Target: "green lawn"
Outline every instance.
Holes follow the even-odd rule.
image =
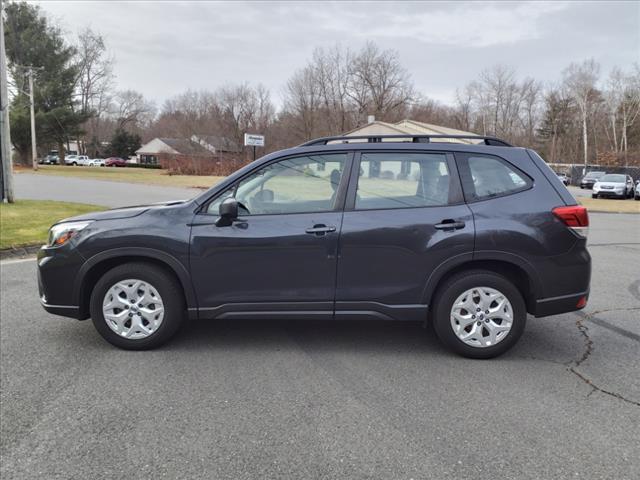
[[[148,184],[179,187],[210,188],[225,177],[215,176],[179,175],[168,175],[165,170],[157,169],[130,168],[89,167],[81,166],[40,165],[37,173],[30,169],[19,168],[14,171],[18,174],[25,173],[32,173],[38,175],[50,175],[123,182]]]
[[[85,213],[105,209],[99,206],[75,203],[48,201],[22,200],[12,204],[0,204],[0,249],[46,243],[48,230],[52,224],[61,219]]]
[[[640,201],[636,201],[631,199],[624,200],[610,199],[595,199],[588,197],[577,197],[578,202],[584,206],[590,211],[595,212],[620,213],[640,213]]]

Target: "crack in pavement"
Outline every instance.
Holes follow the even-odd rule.
[[[583,312],[575,312],[580,318],[576,321],[576,325],[580,333],[584,338],[585,342],[585,347],[582,355],[579,359],[574,361],[575,366],[568,366],[568,370],[592,388],[587,396],[589,396],[595,391],[608,395],[633,405],[640,407],[640,402],[627,398],[618,393],[603,389],[597,385],[589,378],[584,374],[576,369],[591,356],[594,348],[594,343],[589,334],[589,328],[583,322],[587,320],[593,321],[596,314],[614,311],[629,311],[640,310],[640,307],[631,308],[609,309],[597,311],[587,314]],[[634,335],[633,333],[605,323],[608,327],[614,331],[621,330],[629,334]],[[603,320],[597,319],[603,322]]]

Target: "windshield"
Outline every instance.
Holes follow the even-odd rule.
[[[586,174],[585,178],[598,178],[606,174],[604,173],[606,172],[590,172]]]
[[[608,174],[610,175],[605,175],[600,178],[599,181],[602,182],[611,182],[624,183],[625,181],[625,175],[619,174]]]

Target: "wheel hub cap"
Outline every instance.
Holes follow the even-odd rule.
[[[157,290],[150,283],[137,279],[121,280],[108,289],[103,301],[103,316],[109,328],[122,337],[134,340],[148,337],[156,331],[162,323],[164,316],[164,307],[162,299]]]
[[[487,287],[476,287],[463,292],[454,302],[450,314],[451,327],[458,338],[467,345],[479,348],[491,347],[506,338],[513,324],[513,308],[507,297],[498,290]]]

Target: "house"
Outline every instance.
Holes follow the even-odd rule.
[[[451,128],[416,121],[408,119],[402,120],[396,123],[389,123],[380,121],[376,121],[372,116],[367,124],[350,131],[345,134],[345,136],[387,135],[476,135],[475,133],[463,131]],[[463,139],[442,139],[443,142],[462,143],[473,143],[473,140]]]
[[[222,152],[239,152],[242,150],[224,137],[200,135],[193,135],[190,139],[186,139],[162,137],[155,138],[142,146],[135,152],[140,164],[158,164],[160,154],[205,157],[210,157]]]
[[[209,135],[192,135],[191,141],[199,144],[214,154],[219,153],[241,153],[243,148],[231,140],[225,137]]]

